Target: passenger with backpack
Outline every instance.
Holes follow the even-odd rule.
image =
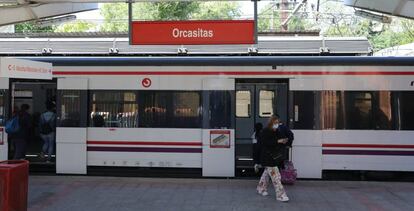
[[[39,127],[40,135],[42,139],[44,142],[40,156],[43,160],[44,159],[46,154],[47,154],[46,162],[51,162],[52,153],[54,152],[55,141],[56,125],[56,115],[54,111],[54,105],[50,103],[45,107],[47,107],[47,111],[41,114],[40,117]]]
[[[12,117],[6,124],[6,131],[9,136],[14,148],[14,155],[13,159],[17,160],[18,159],[25,159],[27,146],[30,137],[31,127],[32,129],[31,115],[27,112],[31,107],[27,104],[22,104],[19,112],[15,106]]]

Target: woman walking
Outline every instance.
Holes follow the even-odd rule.
[[[261,150],[260,156],[261,164],[264,168],[264,171],[260,179],[257,189],[258,193],[264,196],[268,195],[267,189],[269,178],[270,177],[276,192],[276,200],[284,202],[290,201],[289,200],[282,184],[281,183],[281,178],[280,173],[278,167],[283,160],[283,151],[288,141],[286,138],[281,138],[281,134],[279,134],[277,129],[279,126],[279,115],[272,115],[269,119],[267,126],[263,130],[260,135],[259,139],[259,143]]]

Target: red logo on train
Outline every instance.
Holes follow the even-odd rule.
[[[146,88],[150,87],[152,83],[151,79],[149,78],[144,78],[142,81],[142,86]]]

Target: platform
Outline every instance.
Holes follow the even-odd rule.
[[[195,210],[199,211],[204,210],[414,210],[414,183],[386,182],[321,181],[299,181],[295,186],[286,186],[291,201],[287,203],[277,202],[272,187],[269,196],[265,197],[256,194],[255,189],[257,181],[252,179],[181,179],[147,178],[107,177],[59,176],[31,176],[29,183],[29,210],[33,211],[48,210],[102,210],[114,210],[118,211],[129,210]]]

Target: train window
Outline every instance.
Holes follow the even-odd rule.
[[[259,116],[262,117],[269,117],[273,115],[274,113],[275,97],[275,93],[274,91],[266,90],[260,90],[259,95]]]
[[[241,90],[236,92],[236,117],[250,117],[251,115],[251,92],[247,90]]]
[[[136,93],[132,91],[90,91],[90,99],[91,105],[89,119],[90,117],[89,125],[92,127],[113,127],[130,128],[134,128],[138,126],[138,106]]]
[[[400,92],[399,101],[398,103],[400,108],[399,112],[400,120],[400,129],[405,130],[413,130],[414,128],[414,92]]]
[[[321,110],[322,114],[321,124],[323,129],[372,129],[389,130],[395,128],[392,114],[395,112],[392,107],[392,93],[388,91],[380,91],[376,92],[366,91],[367,92],[359,91],[323,91],[322,94]]]
[[[346,109],[345,117],[346,129],[373,129],[373,97],[371,92],[355,92],[351,91],[345,93],[345,111]]]
[[[388,91],[378,91],[380,92],[375,92],[375,96],[376,100],[375,99],[374,114],[374,119],[375,129],[385,130],[388,129],[394,129],[393,122],[392,97],[392,93]]]
[[[323,129],[344,129],[344,109],[345,107],[343,105],[344,101],[343,96],[344,98],[344,92],[342,91],[323,91],[321,94],[321,111],[322,115],[321,124]]]
[[[6,96],[5,90],[0,90],[0,126],[3,126],[4,125],[6,120],[5,103],[5,94]]]
[[[294,128],[297,129],[314,129],[315,125],[314,110],[314,105],[315,95],[313,91],[295,91],[294,94]]]
[[[144,92],[140,92],[141,108],[142,108],[141,112],[141,116],[139,122],[140,127],[169,127],[169,125],[167,109],[169,106],[171,95],[166,92],[158,92],[146,91]]]
[[[81,125],[81,118],[80,120],[81,112],[81,91],[79,90],[62,90],[60,94],[60,99],[61,101],[59,110],[60,126],[63,127],[80,127]]]
[[[230,91],[211,91],[210,94],[209,98],[210,106],[209,104],[210,116],[210,128],[231,128],[231,117],[232,119],[231,109],[232,105],[231,100],[231,95]]]
[[[200,93],[196,92],[175,92],[172,94],[173,108],[172,110],[173,114],[172,123],[171,127],[186,128],[195,128],[200,127],[201,119],[201,98]]]
[[[140,94],[140,104],[141,106],[139,122],[140,127],[158,127],[163,128],[167,127],[178,128],[196,128],[200,127],[201,121],[201,97],[199,92],[177,91],[178,92],[164,91],[142,91]]]

